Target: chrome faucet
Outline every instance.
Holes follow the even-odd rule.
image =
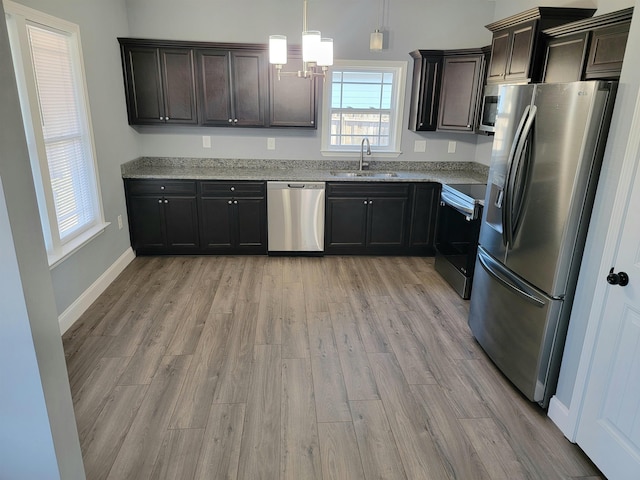
[[[364,137],[361,143],[361,153],[359,163],[359,171],[362,171],[363,169],[367,169],[369,168],[369,164],[368,162],[364,162],[364,147],[365,141],[367,145],[366,154],[366,155],[370,156],[371,154],[370,143],[367,137]]]

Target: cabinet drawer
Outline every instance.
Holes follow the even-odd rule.
[[[368,196],[377,196],[400,197],[409,196],[410,183],[393,183],[371,182],[341,182],[339,183],[327,183],[327,196],[353,197]]]
[[[152,194],[196,194],[196,182],[189,180],[133,180],[130,179],[126,181],[128,193],[133,195]]]
[[[201,182],[201,194],[204,196],[257,196],[265,196],[265,182],[215,182]]]

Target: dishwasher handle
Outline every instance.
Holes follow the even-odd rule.
[[[288,189],[289,188],[298,189],[303,189],[307,186],[303,183],[304,184],[298,184],[291,183],[287,184]]]

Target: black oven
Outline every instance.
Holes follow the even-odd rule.
[[[461,297],[465,299],[470,298],[471,288],[476,256],[482,213],[482,205],[484,201],[486,184],[468,184],[448,185],[444,184],[442,188],[436,230],[436,249],[435,268],[452,286]]]

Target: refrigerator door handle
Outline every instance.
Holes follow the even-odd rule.
[[[512,245],[522,208],[518,208],[518,212],[514,212],[516,180],[519,176],[523,165],[522,159],[524,155],[525,149],[536,116],[537,108],[534,104],[529,110],[529,114],[517,145],[510,170],[511,175],[507,179],[508,185],[507,189],[508,193],[508,198],[506,204],[507,221],[504,225],[508,245]],[[525,191],[528,179],[524,179],[521,184],[521,191]],[[514,219],[514,213],[519,217]],[[525,200],[521,197],[521,203]]]
[[[542,309],[546,304],[545,299],[540,299],[536,292],[532,291],[528,286],[518,279],[506,274],[501,267],[499,263],[494,260],[480,248],[478,251],[478,260],[482,266],[487,272],[490,275],[504,286],[524,299]]]
[[[504,246],[508,245],[507,226],[510,224],[508,219],[509,215],[508,207],[510,203],[510,194],[509,189],[510,179],[513,174],[513,162],[522,134],[531,106],[527,105],[523,113],[515,133],[509,155],[507,161],[508,167],[504,186],[502,192],[502,232]]]

